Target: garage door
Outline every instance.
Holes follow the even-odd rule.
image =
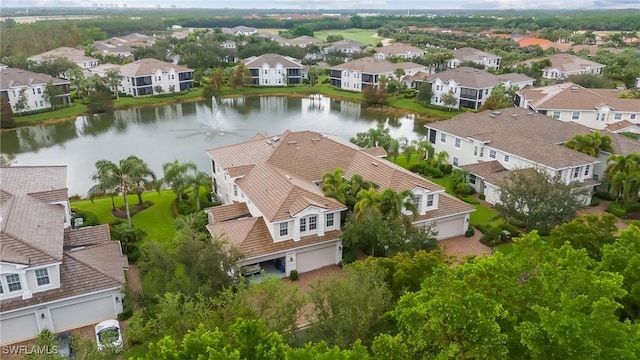
[[[457,236],[463,235],[464,217],[451,220],[439,220],[437,223],[438,234],[437,236],[438,240],[440,240]]]
[[[70,329],[98,322],[116,317],[112,296],[108,296],[57,308],[51,309],[51,315],[54,329],[56,332]]]
[[[313,270],[329,265],[335,264],[336,252],[335,246],[331,246],[306,252],[300,252],[296,253],[296,268],[299,273],[305,272]]]
[[[3,344],[10,343],[30,338],[36,337],[39,333],[37,321],[35,313],[28,314],[13,318],[3,318],[0,322],[0,342]]]

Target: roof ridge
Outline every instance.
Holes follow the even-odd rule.
[[[77,261],[91,268],[116,281],[120,284],[120,280],[115,278],[109,274],[108,274],[94,266],[89,264],[73,255],[74,253],[79,254],[84,250],[90,250],[101,247],[110,246],[114,243],[118,243],[120,250],[121,256],[126,256],[122,252],[121,244],[119,240],[110,240],[110,242],[106,242],[101,244],[93,245],[86,247],[82,250],[70,251],[65,251],[62,256],[67,255]]]

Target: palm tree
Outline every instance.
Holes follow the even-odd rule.
[[[163,164],[162,169],[163,167],[164,177],[163,182],[169,185],[176,194],[178,202],[182,201],[182,195],[188,184],[188,171],[190,170],[197,171],[197,166],[192,162],[181,162],[176,159],[172,162]]]
[[[406,145],[403,150],[403,155],[404,153],[407,163],[407,165],[410,165],[411,160],[412,156],[415,152],[416,148],[412,145]]]
[[[376,213],[380,213],[380,194],[373,188],[371,188],[366,190],[360,191],[357,196],[357,202],[354,207],[354,213],[356,221],[362,221],[367,214]]]
[[[379,195],[379,209],[384,219],[396,219],[402,216],[405,209],[412,212],[415,218],[418,214],[418,210],[413,201],[416,196],[409,190],[405,190],[399,193],[391,189],[386,189]]]
[[[600,132],[596,131],[590,134],[582,135],[578,134],[565,143],[565,146],[571,149],[596,157],[598,157],[601,151],[612,153],[614,152],[611,143],[611,137],[607,135],[602,136]]]
[[[132,155],[132,161],[136,164],[135,171],[133,175],[133,181],[132,185],[135,186],[135,191],[137,195],[138,199],[138,204],[141,205],[143,204],[142,193],[149,188],[154,187],[159,191],[158,183],[157,178],[154,172],[150,170],[147,163],[141,159],[140,159]]]
[[[430,166],[439,167],[440,167],[445,164],[448,163],[448,159],[449,155],[446,151],[441,151],[437,153],[435,153],[435,156],[430,158],[429,161]]]
[[[187,181],[187,185],[192,187],[193,194],[195,199],[196,203],[197,210],[200,210],[200,200],[199,193],[201,188],[204,187],[210,192],[212,187],[212,183],[211,178],[207,173],[201,171],[197,171],[193,176],[188,177]]]
[[[95,181],[98,181],[98,183],[90,188],[88,192],[88,196],[89,200],[93,203],[93,201],[96,197],[108,195],[111,199],[112,205],[112,211],[116,211],[116,208],[114,198],[119,192],[119,187],[111,188],[104,188],[103,182],[99,181],[94,173],[91,178]]]
[[[107,82],[113,91],[115,92],[117,101],[119,101],[119,92],[118,87],[121,85],[122,81],[122,76],[118,70],[112,69],[110,69],[105,72],[105,77],[107,81]]]
[[[398,155],[399,155],[400,148],[400,144],[398,140],[396,139],[392,139],[389,144],[388,155],[392,160],[395,164],[396,163]]]
[[[417,155],[419,160],[422,160],[426,159],[428,154],[432,153],[434,149],[433,145],[428,141],[424,140],[420,140],[422,141],[415,141],[414,145],[417,151]]]
[[[450,177],[450,182],[452,190],[455,192],[458,185],[462,184],[466,185],[469,177],[470,173],[468,170],[462,169],[454,169],[451,174]]]
[[[349,189],[347,195],[347,205],[349,209],[353,210],[357,200],[358,193],[363,190],[367,190],[372,188],[376,190],[379,186],[372,182],[365,180],[362,176],[358,174],[354,174],[348,181]]]
[[[139,168],[139,161],[141,160],[134,156],[133,156],[120,160],[119,165],[107,160],[100,160],[95,163],[96,171],[91,178],[99,182],[98,188],[103,189],[112,189],[119,188],[120,192],[123,194],[125,210],[129,227],[131,227],[131,219],[128,200],[130,185],[135,183]]]
[[[325,196],[334,198],[341,203],[347,205],[347,197],[350,188],[350,184],[344,178],[344,173],[343,169],[339,168],[332,173],[328,173],[323,176],[322,185],[322,189]]]
[[[622,201],[623,205],[628,203],[637,199],[640,188],[640,154],[635,153],[626,155],[610,155],[607,162],[606,174],[611,186],[610,193],[615,196],[622,195]]]

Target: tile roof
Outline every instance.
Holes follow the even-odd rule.
[[[425,214],[411,220],[414,222],[421,222],[427,220],[436,219],[449,216],[466,213],[469,213],[475,210],[475,207],[460,200],[455,198],[450,195],[443,192],[439,194],[438,201],[438,209],[426,212]]]
[[[387,73],[393,73],[396,69],[401,68],[405,70],[411,70],[416,69],[427,70],[426,66],[411,62],[393,63],[387,60],[377,60],[372,57],[365,57],[331,67],[331,69],[342,70],[350,70],[376,74]]]
[[[215,206],[207,209],[208,212],[214,220],[210,223],[216,224],[215,223],[223,222],[249,216],[250,217],[251,215],[246,203],[233,203],[219,206]]]
[[[175,72],[189,72],[193,70],[183,66],[173,64],[156,59],[146,58],[131,63],[120,66],[120,75],[133,77],[138,76],[147,76],[153,74],[159,70],[166,73],[173,69]]]
[[[412,75],[405,75],[402,79],[402,81],[409,82],[420,80],[421,81],[426,81],[428,77],[430,74],[429,72],[419,71]]]
[[[536,88],[530,87],[524,88],[520,91],[529,105],[536,110],[579,110],[594,111],[599,107],[607,105],[618,111],[625,111],[640,112],[640,99],[624,99],[619,97],[622,92],[615,89],[589,89],[570,82],[567,82],[548,86]]]
[[[373,156],[378,157],[387,157],[387,152],[383,147],[377,146],[378,147],[367,148],[363,148],[362,151]]]
[[[0,89],[5,90],[14,87],[20,87],[38,85],[44,85],[50,82],[55,85],[63,84],[67,84],[71,83],[67,80],[56,78],[46,74],[37,73],[21,69],[11,68],[5,68],[0,70]]]
[[[88,61],[94,61],[98,60],[92,57],[86,56],[84,50],[67,47],[61,47],[52,50],[35,55],[29,57],[28,60],[37,61],[63,57],[75,62]]]
[[[469,62],[482,60],[485,58],[499,58],[499,56],[479,50],[474,48],[468,47],[464,47],[452,51],[456,59],[460,60],[462,62]]]
[[[286,45],[292,46],[296,46],[314,44],[319,45],[323,43],[323,41],[309,36],[304,35],[304,36],[297,37],[292,39],[283,39],[282,42]]]
[[[505,151],[522,158],[555,168],[561,168],[598,162],[598,159],[560,145],[577,134],[589,134],[591,130],[583,125],[555,120],[547,116],[520,108],[501,109],[499,115],[494,115],[491,110],[478,113],[460,115],[450,120],[435,122],[424,126],[465,138],[487,142],[490,147]]]
[[[412,54],[426,53],[426,49],[419,48],[411,45],[400,43],[396,43],[384,46],[375,48],[376,53],[381,53],[390,56],[399,54],[414,53]]]
[[[574,72],[583,70],[589,68],[596,68],[605,67],[605,65],[573,55],[564,53],[557,54],[553,54],[548,58],[551,62],[551,66],[542,70],[556,68],[564,72]]]
[[[266,224],[262,217],[255,217],[253,218],[243,219],[210,225],[206,227],[213,236],[222,235],[232,244],[238,247],[243,254],[248,258],[286,251],[290,249],[340,239],[340,231],[331,231],[325,232],[324,236],[315,235],[303,236],[299,241],[289,240],[274,242],[271,237]]]
[[[332,43],[326,48],[325,49],[330,51],[331,50],[341,50],[353,48],[363,48],[368,46],[368,44],[363,43],[356,41],[348,39],[344,39]]]
[[[636,125],[627,120],[623,120],[618,122],[607,125],[606,129],[611,132],[616,132],[626,128],[634,127],[638,125]]]
[[[275,67],[279,64],[286,68],[303,68],[303,65],[294,58],[277,54],[266,54],[256,57],[251,57],[243,60],[248,68],[256,68],[261,67],[266,64],[271,67]]]
[[[612,140],[612,146],[616,154],[620,154],[625,155],[635,153],[640,153],[640,141],[632,139],[620,134],[614,133],[608,133]]]
[[[462,66],[431,75],[426,78],[429,83],[439,79],[444,82],[452,80],[464,87],[479,89],[484,88],[490,88],[508,80],[514,82],[531,81],[535,80],[521,74],[517,74],[511,73],[507,74],[495,75],[484,70],[477,69]]]

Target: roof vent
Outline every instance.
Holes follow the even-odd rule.
[[[318,138],[312,138],[311,141],[316,142],[320,141],[322,139]]]
[[[272,144],[272,141],[268,140],[267,139],[267,144],[270,145]]]
[[[511,116],[514,118],[518,117],[518,114],[512,114]]]
[[[534,115],[534,112],[528,112],[527,115],[532,116]]]
[[[579,91],[579,87],[575,86],[572,86],[571,89],[574,93],[575,92]]]
[[[493,118],[494,118],[497,116],[493,114],[488,115]]]
[[[287,144],[297,144],[297,141],[288,141]]]
[[[499,115],[503,112],[497,110],[495,111],[493,111],[492,114],[495,115]]]
[[[280,141],[279,140],[281,139],[277,136],[275,136],[270,139],[274,142]]]
[[[289,180],[292,180],[292,177],[290,175],[286,175],[285,173],[285,177]]]
[[[378,163],[376,162],[371,162],[372,165],[377,167],[378,165]]]

